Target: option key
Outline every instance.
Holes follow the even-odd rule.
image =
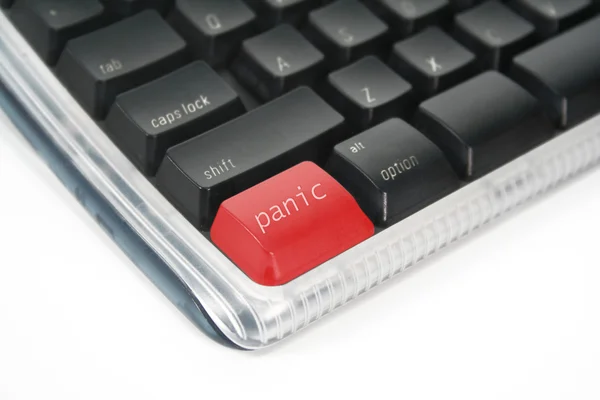
[[[337,145],[328,164],[328,171],[353,194],[361,207],[374,223],[380,226],[388,226],[423,208],[458,188],[459,180],[441,150],[421,133],[400,119],[391,119],[365,132]]]

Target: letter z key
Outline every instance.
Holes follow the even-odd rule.
[[[304,162],[222,203],[211,231],[211,239],[237,266],[253,280],[261,285],[272,286],[283,285],[372,236],[375,228],[353,198],[344,188],[314,163]]]

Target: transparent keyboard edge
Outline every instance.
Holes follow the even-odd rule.
[[[164,263],[205,311],[219,330],[234,344],[245,349],[259,349],[273,344],[302,329],[362,294],[388,280],[525,202],[538,196],[560,183],[600,163],[600,116],[595,117],[428,207],[285,285],[277,287],[264,287],[250,280],[180,214],[150,183],[119,150],[77,103],[11,24],[4,14],[0,12],[0,77],[50,139],[100,195],[110,204],[123,220]]]

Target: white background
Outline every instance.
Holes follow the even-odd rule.
[[[0,124],[0,399],[139,399],[258,398],[263,399],[328,398],[483,399],[600,399],[600,171],[592,172],[517,212],[509,218],[378,289],[286,341],[266,351],[244,352],[229,349],[212,342],[183,317],[118,249],[22,141]]]

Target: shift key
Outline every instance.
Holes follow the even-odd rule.
[[[126,155],[147,175],[154,175],[168,149],[173,146],[211,129],[241,115],[245,110],[237,93],[205,62],[197,61],[166,76],[118,96],[106,120],[106,131]]]
[[[169,149],[157,173],[157,184],[159,189],[193,225],[203,230],[208,230],[221,203],[225,200],[303,161],[312,161],[322,164],[335,144],[344,139],[344,118],[308,88],[299,88],[230,122]]]

